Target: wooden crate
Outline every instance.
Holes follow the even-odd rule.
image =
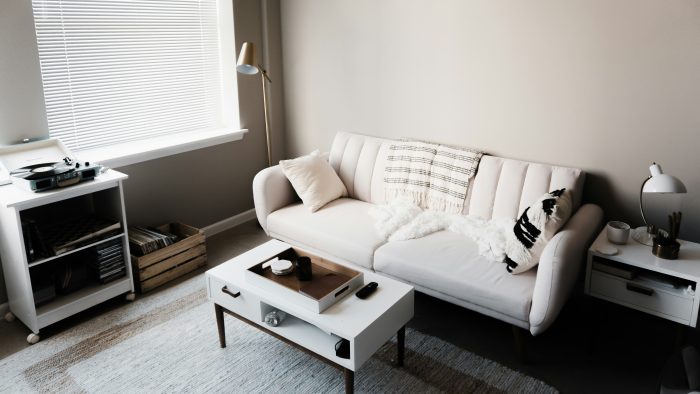
[[[137,289],[141,292],[147,292],[178,277],[184,275],[205,265],[207,257],[206,253],[205,236],[202,230],[180,223],[172,223],[158,227],[159,230],[177,235],[181,239],[176,243],[140,257],[132,255],[131,260]]]

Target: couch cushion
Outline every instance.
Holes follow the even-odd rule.
[[[463,213],[487,219],[511,218],[515,219],[519,217],[523,211],[545,193],[558,189],[565,188],[572,192],[573,210],[577,209],[580,204],[585,175],[580,169],[548,165],[490,156],[483,156],[479,164],[479,168],[471,186],[468,204]]]
[[[522,321],[528,321],[534,285],[537,270],[531,270],[518,275],[512,275],[507,272],[503,263],[489,261],[479,255],[477,245],[469,239],[461,235],[446,231],[442,231],[418,239],[386,243],[375,252],[374,265],[375,270],[414,284],[511,316]]]
[[[342,198],[331,202],[318,211],[312,213],[300,203],[294,204],[273,212],[267,217],[267,227],[271,236],[304,247],[309,247],[369,269],[372,268],[374,251],[385,242],[374,227],[374,220],[369,214],[372,204],[348,198]]]
[[[468,192],[463,213],[489,219],[506,217],[515,219],[542,194],[562,188],[572,191],[574,212],[580,204],[585,173],[579,169],[503,158],[485,155],[481,160],[477,171]],[[348,190],[348,196],[363,201],[381,204],[386,202],[383,178],[389,152],[394,140],[367,136],[353,133],[339,132],[335,136],[329,155],[329,162],[338,174]]]
[[[348,196],[362,201],[380,204],[385,202],[383,178],[386,161],[391,140],[372,137],[344,132],[339,132],[334,139],[329,156],[329,162],[336,171],[348,190]]]

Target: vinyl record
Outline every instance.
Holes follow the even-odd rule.
[[[66,173],[74,170],[72,167],[65,164],[56,162],[57,163],[42,163],[24,167],[11,171],[10,175],[24,179],[31,180],[35,180]]]

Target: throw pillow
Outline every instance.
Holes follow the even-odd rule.
[[[513,274],[518,274],[526,271],[537,265],[545,246],[568,219],[571,214],[572,205],[570,192],[565,189],[559,189],[546,194],[541,197],[525,210],[517,221],[512,232],[508,232],[506,236],[506,256],[504,261],[507,265],[507,271]]]
[[[289,160],[283,160],[279,163],[283,172],[304,204],[313,212],[315,212],[328,203],[339,198],[347,195],[347,191],[345,186],[332,167],[320,154],[317,150],[308,155]]]

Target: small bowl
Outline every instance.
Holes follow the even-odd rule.
[[[290,260],[286,260],[281,259],[277,260],[271,262],[271,269],[273,274],[280,276],[289,275],[293,270],[293,266]]]
[[[628,242],[630,234],[630,226],[626,223],[619,221],[611,221],[607,223],[606,228],[607,238],[609,242],[616,244],[625,244]]]

